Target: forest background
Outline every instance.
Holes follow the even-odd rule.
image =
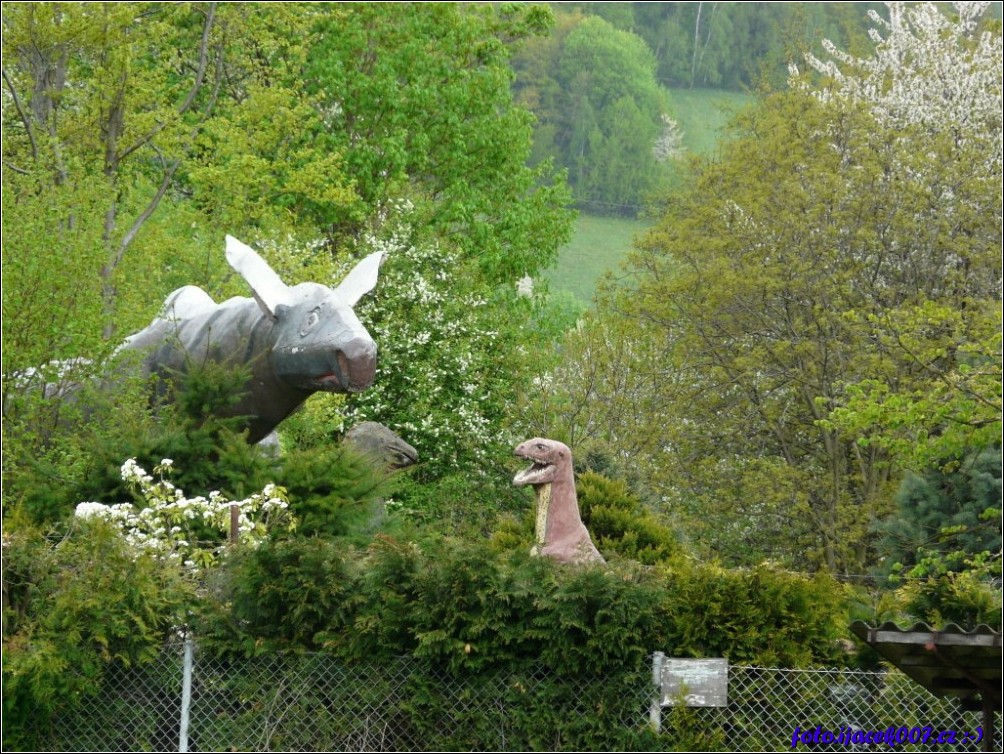
[[[306,646],[355,657],[408,652],[469,668],[547,655],[566,670],[598,662],[638,664],[655,648],[795,665],[876,660],[839,649],[851,618],[1000,623],[1001,36],[999,4],[745,3],[375,4],[5,4],[3,129],[4,716],[59,710],[111,660],[138,662],[183,624],[225,653]],[[282,427],[280,456],[251,447],[211,409],[232,400],[233,375],[207,370],[189,378],[171,407],[150,406],[145,385],[122,378],[113,392],[99,382],[123,337],[147,325],[170,290],[194,283],[218,300],[247,293],[222,259],[226,232],[257,247],[288,283],[333,280],[374,249],[387,254],[377,291],[357,310],[381,348],[377,382],[360,396],[316,396]],[[512,485],[511,447],[533,434],[564,440],[575,450],[583,515],[612,570],[573,573],[528,560],[532,502]],[[578,211],[580,229],[638,222],[638,240],[603,252],[624,262],[588,302],[563,290],[558,258],[568,250]],[[419,466],[391,477],[351,454],[338,440],[360,420],[382,421],[419,450]],[[244,547],[226,547],[220,506],[244,500]],[[83,385],[78,401],[42,401],[39,384]]]

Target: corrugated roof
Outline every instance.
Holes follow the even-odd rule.
[[[997,709],[1001,709],[1002,667],[1002,634],[985,624],[968,631],[952,623],[938,630],[922,623],[904,629],[889,621],[874,628],[861,620],[850,625],[852,632],[873,647],[877,652],[911,678],[938,696],[951,696],[970,701],[979,694],[984,703],[988,702]]]

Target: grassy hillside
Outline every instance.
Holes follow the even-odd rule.
[[[614,271],[631,247],[633,238],[648,226],[648,221],[619,217],[606,217],[582,213],[577,219],[571,241],[560,250],[556,265],[545,273],[552,290],[569,292],[584,304],[591,304],[597,281],[608,271]],[[683,130],[684,145],[690,152],[705,153],[713,149],[721,135],[721,130],[733,113],[750,102],[751,96],[742,93],[705,89],[671,90],[671,114],[678,122]]]
[[[620,217],[608,217],[580,214],[576,221],[571,241],[560,250],[556,265],[544,273],[549,282],[551,290],[569,292],[584,304],[591,304],[598,279],[607,271],[616,269],[620,261],[631,248],[633,237],[647,227],[646,221]]]
[[[711,89],[671,89],[670,94],[670,113],[684,131],[683,138],[684,146],[690,151],[696,153],[705,153],[711,151],[721,135],[721,130],[735,112],[741,109],[752,101],[752,96],[743,93]]]

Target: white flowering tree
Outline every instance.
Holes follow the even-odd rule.
[[[217,491],[210,492],[208,496],[189,497],[166,478],[173,465],[172,459],[163,459],[154,469],[157,478],[147,472],[133,459],[129,459],[121,466],[121,476],[143,504],[138,506],[130,503],[106,504],[95,502],[82,502],[76,508],[75,517],[86,520],[97,519],[107,521],[117,528],[132,547],[182,564],[187,571],[198,572],[213,564],[231,531],[233,513],[236,509],[237,538],[243,544],[256,545],[272,530],[279,528],[290,531],[295,528],[295,521],[289,511],[285,490],[273,484],[266,485],[262,491],[241,500],[230,500]]]
[[[662,132],[656,139],[652,151],[653,157],[659,162],[668,162],[682,157],[684,153],[683,139],[684,133],[678,122],[664,112],[661,116],[662,126]]]
[[[823,60],[809,53],[805,58],[810,67],[829,80],[814,92],[822,100],[838,97],[865,103],[879,120],[895,130],[917,125],[932,133],[951,132],[961,141],[973,138],[988,139],[987,158],[1000,171],[1002,122],[1002,38],[999,30],[990,30],[982,22],[990,2],[956,2],[952,4],[953,16],[946,15],[936,3],[889,2],[887,20],[871,9],[868,14],[875,26],[869,31],[875,47],[871,57],[857,57],[839,49],[828,39],[821,43],[831,59]]]
[[[865,379],[848,386],[846,400],[830,415],[837,426],[855,433],[874,433],[874,440],[918,466],[968,453],[999,436],[1001,407],[1000,267],[1002,135],[1002,38],[998,24],[985,23],[989,2],[955,2],[946,13],[943,4],[888,2],[888,20],[869,10],[874,51],[869,57],[854,56],[824,39],[828,60],[806,55],[809,66],[826,78],[814,89],[806,79],[792,78],[793,85],[810,91],[823,102],[838,100],[863,104],[886,130],[887,138],[903,142],[919,158],[897,165],[898,180],[912,182],[931,207],[938,206],[942,225],[921,222],[922,212],[915,215],[919,231],[897,255],[909,264],[920,268],[936,257],[948,261],[937,275],[947,283],[941,291],[924,289],[894,308],[878,299],[875,313],[865,316],[879,347],[924,368],[930,376],[929,384],[906,390],[886,379]],[[989,245],[975,228],[995,224]]]

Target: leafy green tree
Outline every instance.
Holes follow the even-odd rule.
[[[403,516],[458,535],[462,532],[485,537],[497,512],[521,505],[521,495],[511,484],[510,451],[528,432],[523,413],[515,408],[529,388],[531,376],[554,357],[547,349],[567,320],[555,314],[546,295],[527,278],[507,291],[477,284],[476,262],[462,260],[458,251],[440,246],[412,224],[414,216],[409,205],[402,204],[381,230],[362,241],[388,255],[382,268],[379,294],[360,304],[358,310],[379,344],[377,380],[369,390],[349,396],[337,419],[346,426],[368,419],[390,426],[418,450],[419,462],[395,494],[395,507]]]
[[[471,261],[489,283],[508,285],[524,275],[534,275],[552,259],[569,230],[565,188],[546,163],[531,169],[525,164],[531,147],[533,117],[528,110],[514,104],[510,88],[512,51],[549,28],[553,18],[545,6],[406,3],[402,4],[347,4],[324,17],[317,28],[319,42],[313,50],[308,80],[319,100],[324,123],[320,142],[345,155],[345,166],[363,203],[328,229],[335,242],[360,238],[373,220],[401,199],[411,202],[415,225],[432,231],[445,246],[458,251],[462,260]]]
[[[576,15],[564,16],[554,38],[530,47],[514,61],[519,72],[515,88],[520,100],[533,107],[542,125],[537,134],[536,155],[553,157],[567,169],[576,200],[600,212],[632,214],[660,184],[663,171],[652,150],[664,127],[662,119],[668,106],[668,96],[654,76],[655,60],[644,42],[632,32],[620,30],[599,16],[580,17]]]
[[[611,300],[608,312],[630,315],[620,331],[644,345],[631,348],[662,354],[642,360],[648,375],[669,375],[644,393],[660,410],[630,429],[620,429],[614,442],[647,443],[645,454],[660,470],[651,472],[693,538],[725,557],[780,557],[793,564],[859,572],[873,559],[868,536],[870,521],[887,514],[895,472],[886,451],[836,429],[826,421],[850,384],[879,375],[917,389],[930,384],[927,371],[901,354],[877,347],[868,314],[928,300],[949,307],[966,300],[967,317],[980,329],[990,308],[986,282],[999,278],[994,193],[960,167],[977,157],[962,158],[946,139],[920,153],[906,138],[892,139],[859,107],[823,107],[804,94],[770,97],[741,120],[736,140],[723,147],[721,159],[697,166],[689,187],[668,201],[663,219],[644,240],[632,263],[638,282]],[[954,189],[958,204],[930,202],[927,186],[933,177]],[[946,223],[959,206],[983,208],[958,225]],[[589,360],[610,356],[591,349],[578,367],[586,375]]]
[[[618,26],[641,35],[656,56],[659,80],[671,87],[710,87],[737,90],[753,87],[764,81],[777,85],[784,83],[788,64],[808,50],[817,50],[820,39],[829,38],[855,50],[867,42],[865,12],[870,9],[883,10],[883,3],[742,3],[667,2],[663,3],[634,3],[633,27]]]
[[[515,286],[506,294],[469,282],[477,277],[475,262],[464,262],[459,251],[438,246],[412,224],[411,207],[401,206],[378,235],[364,240],[386,254],[379,295],[358,307],[380,347],[377,379],[371,389],[347,399],[346,419],[349,424],[364,420],[380,421],[398,431],[419,450],[423,475],[434,478],[451,469],[485,467],[498,454],[500,444],[509,445],[507,405],[527,366],[516,346],[525,342],[533,309],[528,299],[517,295]],[[505,323],[504,317],[518,318],[516,322]]]

